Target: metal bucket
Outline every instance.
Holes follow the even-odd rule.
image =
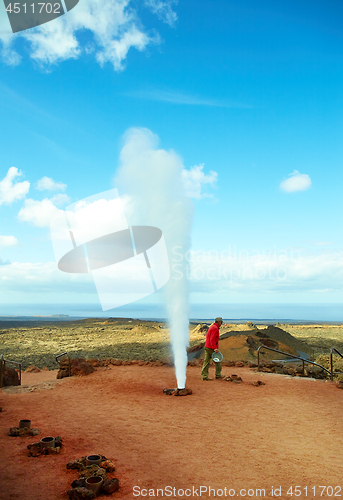
[[[95,465],[99,465],[102,461],[102,456],[100,455],[91,455],[87,457],[87,464],[88,466]]]
[[[103,483],[103,479],[101,477],[97,476],[92,476],[88,478],[87,477],[86,482],[87,488],[91,490],[97,495],[100,491]]]
[[[31,429],[31,420],[30,420],[22,419],[24,420],[20,420],[19,424],[19,428],[25,428],[25,427],[29,429]]]
[[[217,353],[213,352],[212,357],[213,361],[216,363],[221,362],[223,359],[223,355],[219,350]]]
[[[45,437],[40,440],[41,448],[55,447],[55,438],[53,437]]]

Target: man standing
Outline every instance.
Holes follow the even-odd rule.
[[[223,322],[221,317],[217,317],[215,320],[215,323],[212,324],[208,330],[206,337],[205,347],[204,348],[205,352],[205,356],[201,374],[203,381],[213,380],[208,377],[209,367],[213,352],[218,352],[219,336],[219,330]],[[215,362],[215,375],[216,379],[221,379],[225,377],[221,373],[222,367],[221,362]]]

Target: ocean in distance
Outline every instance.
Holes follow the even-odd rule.
[[[227,321],[234,322],[234,320],[246,321],[291,322],[332,322],[343,324],[343,308],[341,304],[266,304],[191,304],[190,309],[189,320],[212,320],[219,315]],[[6,316],[22,316],[26,317],[39,316],[55,316],[57,320],[59,315],[67,316],[71,319],[82,318],[99,318],[118,317],[140,319],[148,319],[165,320],[167,316],[165,308],[162,304],[132,304],[107,311],[102,311],[100,305],[86,304],[0,304],[0,318]],[[68,319],[61,316],[59,319]]]

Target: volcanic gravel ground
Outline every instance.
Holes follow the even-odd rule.
[[[75,471],[65,469],[67,462],[85,455],[100,453],[116,463],[115,475],[120,481],[120,490],[111,497],[123,499],[144,498],[133,494],[134,487],[156,491],[169,485],[177,490],[203,486],[219,489],[235,489],[235,496],[239,497],[240,489],[265,489],[265,498],[272,499],[271,489],[282,486],[282,499],[293,497],[285,495],[290,486],[299,486],[301,490],[300,498],[320,498],[320,486],[342,486],[342,475],[343,415],[342,410],[343,390],[338,390],[335,383],[264,373],[255,373],[247,368],[223,368],[224,375],[236,374],[244,379],[241,384],[217,380],[205,382],[201,380],[199,367],[188,367],[186,387],[193,389],[193,395],[185,397],[165,396],[162,389],[175,387],[174,368],[130,365],[99,368],[89,376],[67,378],[53,385],[57,372],[23,373],[23,382],[28,392],[17,393],[15,388],[0,391],[0,404],[3,408],[0,419],[1,500],[54,500],[67,499],[66,492],[77,475]],[[64,440],[60,455],[28,458],[26,446],[37,438],[8,437],[9,427],[18,425],[20,419],[31,419],[33,427],[38,427],[41,433],[40,437],[61,435]],[[256,387],[249,383],[260,379],[266,384]],[[219,498],[204,492],[202,498]],[[315,485],[317,489],[316,497],[310,493]],[[185,499],[187,494],[174,497]],[[328,489],[321,498],[327,498]],[[215,375],[211,366],[210,375]],[[305,497],[305,486],[309,493]]]

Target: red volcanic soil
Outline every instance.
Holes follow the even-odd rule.
[[[24,373],[22,383],[31,386],[32,391],[19,393],[0,392],[0,405],[4,409],[0,415],[0,499],[41,500],[67,499],[67,491],[77,475],[77,471],[65,469],[67,462],[90,454],[102,454],[116,463],[116,472],[110,476],[119,478],[121,488],[110,497],[125,499],[167,496],[168,490],[160,491],[168,485],[176,490],[169,498],[197,498],[196,492],[204,499],[231,496],[262,497],[255,489],[265,488],[265,498],[276,498],[271,494],[272,488],[282,488],[281,499],[290,498],[289,488],[298,486],[299,498],[309,498],[319,498],[324,486],[323,497],[343,495],[342,466],[343,390],[338,390],[335,383],[253,372],[246,368],[223,368],[225,375],[236,374],[244,379],[241,384],[217,380],[205,382],[201,380],[199,367],[188,367],[186,386],[193,390],[193,395],[185,397],[165,396],[162,389],[176,387],[173,368],[130,365],[98,369],[89,376],[68,378],[50,385],[46,381],[55,380],[56,372]],[[46,436],[62,436],[63,445],[60,455],[28,457],[26,446]],[[33,427],[39,428],[41,433],[38,437],[11,437],[7,435],[10,427],[18,426],[20,419],[30,419]],[[266,384],[256,387],[249,383],[260,379]]]

